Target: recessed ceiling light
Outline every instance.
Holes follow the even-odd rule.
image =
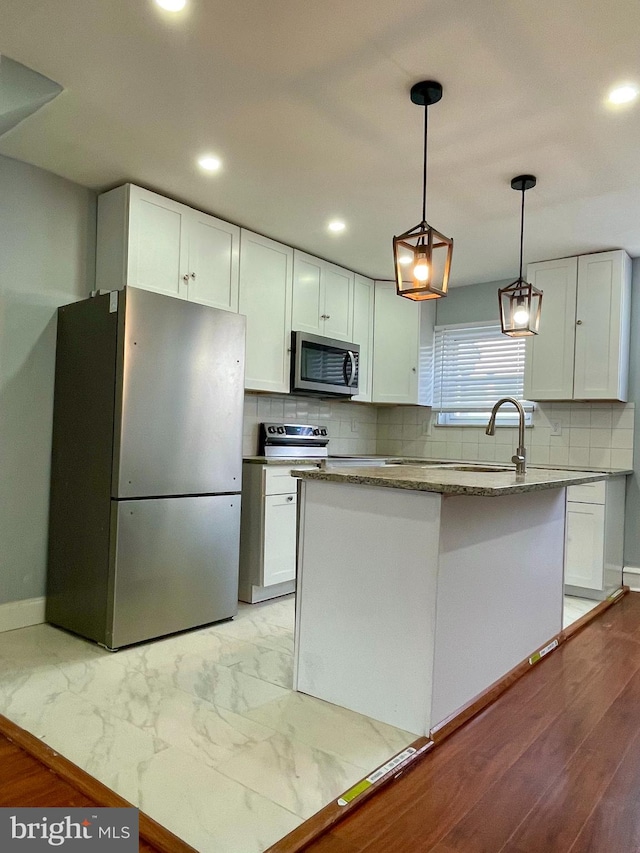
[[[328,229],[333,232],[337,233],[345,230],[346,226],[344,222],[338,220],[334,220],[328,224]]]
[[[219,170],[221,166],[221,162],[220,159],[212,155],[204,155],[198,159],[198,165],[204,170],[210,172],[214,172]]]
[[[159,6],[167,11],[173,12],[177,12],[183,10],[186,5],[186,0],[155,0],[158,6]]]
[[[630,84],[626,84],[615,87],[611,90],[608,96],[608,99],[611,104],[618,105],[626,104],[632,102],[638,97],[639,91],[637,86]]]

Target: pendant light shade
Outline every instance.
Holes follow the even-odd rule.
[[[453,240],[445,236],[429,225],[426,220],[427,146],[428,116],[428,107],[442,99],[442,85],[435,81],[423,81],[414,85],[411,90],[411,101],[424,107],[423,203],[422,208],[422,219],[420,223],[407,231],[393,238],[394,263],[397,294],[413,300],[422,300],[442,297],[447,295],[453,247]]]
[[[536,184],[536,178],[532,175],[520,175],[512,179],[511,188],[522,192],[520,242],[520,266],[518,279],[507,286],[498,290],[498,294],[502,332],[506,335],[513,337],[531,336],[538,334],[543,293],[525,280],[522,275],[523,261],[524,215],[524,195],[527,190],[533,188]]]

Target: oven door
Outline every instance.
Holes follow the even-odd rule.
[[[297,331],[293,333],[293,343],[291,385],[291,392],[309,395],[349,397],[358,394],[359,345]]]

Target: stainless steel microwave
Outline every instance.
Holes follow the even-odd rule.
[[[291,392],[304,395],[310,395],[340,397],[348,397],[358,394],[359,353],[360,345],[298,331],[293,331],[292,337],[291,380]]]

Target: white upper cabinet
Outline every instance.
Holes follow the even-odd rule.
[[[238,289],[240,229],[236,226],[199,211],[190,211],[187,217],[188,225],[188,277],[186,281],[188,290],[188,298],[192,301],[236,312],[238,311]]]
[[[419,301],[420,310],[419,362],[418,367],[419,384],[418,397],[419,406],[432,406],[434,397],[435,324],[436,320],[436,299]]]
[[[373,371],[372,402],[377,403],[410,404],[418,404],[418,379],[421,308],[420,303],[398,296],[393,282],[375,281]]]
[[[621,250],[530,264],[527,270],[527,280],[543,292],[540,333],[526,340],[524,397],[531,400],[627,400],[629,349],[631,268],[629,256]]]
[[[239,312],[247,317],[246,336],[245,389],[283,393],[289,391],[290,375],[291,317],[293,275],[293,249],[242,228],[240,247],[240,273]]]
[[[123,288],[126,284],[171,295],[234,312],[238,311],[239,228],[231,224],[134,185],[127,184],[99,196],[96,269],[96,285],[98,289],[111,290]]]
[[[578,281],[576,315],[574,399],[615,399],[624,401],[628,400],[628,382],[630,325],[631,263],[625,251],[614,251],[581,256],[578,260]]]
[[[107,289],[120,288],[127,284],[175,296],[186,296],[186,286],[181,278],[187,270],[186,258],[187,250],[187,211],[182,205],[142,189],[130,186],[128,192],[126,187],[119,188],[98,198],[98,260],[107,247],[116,249],[109,244],[119,241],[118,253],[122,258],[122,280]],[[117,231],[112,228],[114,220],[118,226]]]
[[[292,327],[294,331],[304,331],[349,342],[353,332],[353,307],[354,273],[295,249],[294,254],[294,270]]]
[[[358,383],[359,393],[351,399],[360,402],[370,402],[372,398],[373,352],[374,296],[374,281],[359,275],[355,275],[354,284],[354,302],[353,319],[352,342],[359,345],[359,373]]]

